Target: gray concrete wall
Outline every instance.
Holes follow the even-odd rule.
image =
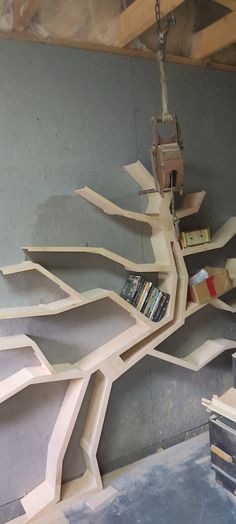
[[[1,161],[0,180],[0,265],[17,263],[25,258],[19,247],[26,245],[101,245],[134,260],[143,262],[152,260],[148,230],[138,224],[106,216],[73,194],[74,189],[87,185],[125,207],[140,211],[144,203],[137,194],[137,187],[122,171],[122,165],[139,159],[149,168],[148,148],[151,140],[150,116],[160,110],[160,92],[157,66],[154,62],[53,47],[2,41],[0,49],[0,155]],[[114,384],[99,450],[99,459],[102,470],[111,469],[171,442],[181,440],[206,424],[207,416],[201,405],[201,397],[222,392],[231,385],[231,358],[226,354],[197,374],[147,357]],[[208,190],[207,198],[199,217],[195,217],[185,223],[210,225],[213,231],[235,212],[235,100],[236,78],[235,74],[168,64],[168,76],[171,106],[179,115],[185,141],[186,190]],[[126,273],[116,265],[98,257],[55,255],[36,259],[80,291],[95,287],[103,287],[120,292]],[[235,323],[231,315],[208,308],[188,320],[185,326],[160,347],[183,355],[208,338],[221,337],[236,338]],[[5,407],[3,413],[0,470],[9,483],[12,473],[18,480],[1,504],[21,496],[42,478],[42,463],[38,470],[35,461],[33,478],[30,458],[22,445],[21,456],[27,465],[22,478],[22,471],[14,456],[15,440],[6,438],[9,428]],[[92,312],[98,322],[91,326],[91,312],[83,308],[79,333],[82,356],[126,327],[130,321],[105,302],[98,312],[94,304]],[[26,332],[40,339],[42,347],[53,362],[62,361],[68,342],[57,334],[57,349],[53,348],[58,321],[35,320],[0,323],[0,334]],[[81,459],[77,444],[81,428],[76,427],[65,462],[64,479],[72,478],[81,472]],[[223,252],[197,256],[189,263],[192,270],[206,263],[222,264],[227,256],[235,256],[236,243],[232,240]],[[24,284],[4,284],[0,296],[0,305],[11,305],[17,296],[17,304],[22,304],[27,285],[26,280]],[[76,312],[64,316],[72,332],[69,348],[70,360],[76,359],[78,352],[74,339]],[[56,386],[50,385],[50,405],[55,417],[58,410]],[[35,410],[41,415],[42,390],[38,386],[33,394]],[[27,437],[27,451],[38,449],[34,439],[34,418],[32,428]],[[28,393],[21,396],[21,410],[27,413]],[[17,429],[23,443],[25,430],[18,416]],[[12,413],[17,412],[17,400],[11,399]],[[47,442],[47,430],[42,436],[42,442]],[[89,335],[86,340],[86,322],[89,326]]]

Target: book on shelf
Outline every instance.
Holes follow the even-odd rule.
[[[164,316],[170,299],[170,295],[167,293],[162,293],[162,296],[159,305],[157,309],[154,317],[154,321],[159,322]]]
[[[149,295],[150,290],[152,286],[152,283],[150,282],[146,282],[144,286],[143,291],[141,295],[138,303],[137,306],[136,306],[139,311],[141,311],[144,304],[146,300]]]
[[[136,292],[134,297],[132,301],[132,305],[135,307],[136,307],[141,295],[143,291],[143,288],[145,283],[145,279],[143,278],[142,278],[139,283],[139,285]]]
[[[150,312],[149,316],[150,320],[153,320],[156,314],[156,312],[159,307],[159,305],[161,301],[162,297],[162,293],[160,290],[157,296],[153,306]]]
[[[140,283],[143,279],[140,275],[130,274],[127,279],[121,293],[121,297],[125,299],[127,302],[132,303],[138,289],[139,289]]]
[[[152,321],[155,322],[159,322],[164,316],[166,312],[170,298],[169,294],[160,290],[156,287],[150,282],[146,281],[141,275],[130,274],[127,279],[122,291],[121,296],[126,300],[134,307]]]

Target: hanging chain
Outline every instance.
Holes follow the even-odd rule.
[[[176,214],[175,205],[175,199],[173,183],[173,173],[172,171],[170,175],[171,185],[171,211],[173,223],[174,226],[176,239],[179,240],[180,233],[179,224],[180,226],[180,221],[177,216]]]
[[[162,112],[161,119],[163,123],[167,122],[174,123],[174,116],[169,110],[168,101],[167,78],[165,71],[164,63],[165,59],[166,43],[167,34],[171,26],[175,25],[176,20],[174,15],[170,15],[166,18],[164,22],[161,21],[161,17],[160,0],[156,0],[155,8],[156,20],[156,26],[158,41],[158,48],[157,57],[159,65],[160,71],[161,88],[162,100]],[[173,182],[173,171],[170,175],[171,191],[171,210],[173,222],[175,233],[176,238],[179,239],[179,221],[176,214],[175,205],[175,200]]]
[[[169,112],[168,100],[167,79],[165,71],[164,62],[165,58],[166,38],[168,31],[171,26],[175,25],[176,20],[174,15],[170,15],[166,18],[164,22],[161,22],[161,17],[160,0],[156,0],[155,8],[156,20],[156,27],[158,39],[159,46],[158,50],[157,55],[160,71],[161,88],[162,94],[162,115],[161,117],[163,122],[173,122],[173,114]]]

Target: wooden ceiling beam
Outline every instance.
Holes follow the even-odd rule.
[[[191,52],[191,57],[199,60],[212,55],[218,51],[236,42],[236,10],[235,10],[204,29],[198,32],[192,37]]]
[[[136,0],[126,9],[124,10],[118,18],[117,25],[117,35],[115,45],[120,48],[124,47],[149,28],[155,23],[156,19],[155,8],[156,0]],[[184,0],[166,0],[161,2],[161,17],[165,16],[181,4],[182,4]]]
[[[80,40],[57,37],[49,37],[45,38],[28,31],[23,32],[11,31],[0,31],[0,39],[13,40],[28,43],[26,42],[37,44],[50,45],[66,47],[85,50],[88,51],[105,53],[130,57],[134,57],[149,60],[156,60],[156,53],[152,51],[145,51],[128,47],[124,48],[120,48],[112,46],[107,46],[103,44],[81,41]],[[225,71],[236,73],[236,65],[231,65],[213,62],[209,59],[199,60],[189,57],[174,55],[170,54],[166,54],[165,58],[167,62],[187,65]]]
[[[36,12],[40,6],[42,0],[12,0],[11,6],[13,17],[13,27],[15,31],[23,32],[28,26],[33,16]]]

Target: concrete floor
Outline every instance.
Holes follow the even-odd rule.
[[[232,524],[236,522],[236,498],[215,482],[215,476],[210,465],[208,433],[199,436],[137,462],[114,473],[106,475],[104,479],[106,485],[112,484],[119,492],[115,498],[107,502],[96,511],[92,511],[86,504],[78,505],[65,513],[70,524],[190,524]]]

